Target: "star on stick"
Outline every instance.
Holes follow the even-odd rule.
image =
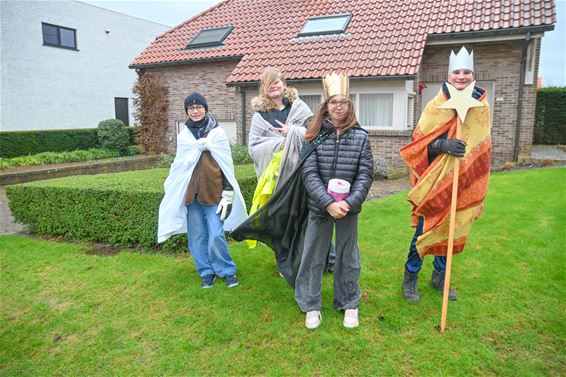
[[[484,106],[481,102],[472,97],[473,89],[475,85],[475,80],[466,87],[465,89],[459,90],[454,87],[450,84],[446,83],[451,98],[438,107],[444,109],[454,109],[460,119],[461,123],[464,123],[467,113],[470,108],[476,107],[480,107]]]

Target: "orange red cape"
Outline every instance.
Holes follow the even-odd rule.
[[[412,227],[416,226],[419,217],[424,217],[423,233],[417,240],[417,249],[422,259],[427,254],[441,256],[446,255],[447,251],[450,205],[453,179],[454,162],[455,158],[441,153],[429,166],[427,152],[429,144],[448,130],[448,139],[455,137],[457,120],[455,110],[437,108],[448,99],[441,89],[434,99],[427,104],[412,137],[412,142],[400,149],[401,156],[409,167],[413,186],[407,197],[412,206]],[[482,213],[484,200],[487,193],[491,154],[490,113],[486,91],[479,100],[485,105],[482,107],[470,108],[461,129],[461,137],[467,144],[465,156],[460,161],[458,192],[454,246],[453,253],[457,254],[463,250],[473,223]]]

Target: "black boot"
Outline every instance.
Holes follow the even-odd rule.
[[[417,303],[420,301],[420,297],[417,284],[418,278],[418,272],[412,273],[405,269],[404,275],[403,286],[403,293],[406,300],[413,303]]]
[[[442,294],[443,294],[444,290],[445,276],[445,271],[438,271],[434,269],[433,269],[431,278],[430,283],[434,288]],[[457,300],[457,296],[456,292],[449,288],[449,297],[448,297],[450,301],[454,301]]]

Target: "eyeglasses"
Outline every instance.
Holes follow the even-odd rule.
[[[204,109],[204,106],[200,105],[193,105],[195,106],[191,106],[187,108],[187,111],[190,112],[196,111],[200,111]]]
[[[343,108],[347,107],[350,103],[350,101],[348,100],[339,100],[341,101],[336,100],[332,100],[328,102],[329,106],[335,107],[339,105],[339,106]]]

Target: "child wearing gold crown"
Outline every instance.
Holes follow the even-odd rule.
[[[456,228],[453,253],[457,254],[463,250],[473,223],[482,211],[490,170],[491,141],[490,136],[490,114],[486,91],[474,85],[474,69],[473,54],[462,47],[458,54],[450,53],[448,80],[444,82],[438,94],[426,106],[414,131],[411,143],[401,148],[400,153],[410,170],[413,187],[407,198],[412,204],[412,225],[416,230],[411,242],[404,272],[403,291],[404,297],[410,302],[415,303],[421,301],[417,285],[418,275],[423,263],[422,259],[428,254],[434,255],[432,276],[430,282],[433,288],[442,293],[444,288],[452,184],[453,180],[454,158],[460,158],[459,181],[456,214]],[[460,95],[469,101],[471,96],[480,107],[474,107],[469,109],[461,127],[461,139],[455,139],[458,116],[452,108],[446,108],[442,106],[452,97],[460,99]],[[449,289],[449,300],[456,300],[457,296],[455,290]]]
[[[301,166],[304,185],[308,194],[308,219],[301,261],[295,282],[295,298],[301,310],[306,313],[305,327],[315,330],[321,323],[321,287],[326,257],[333,233],[336,232],[336,261],[334,273],[334,308],[345,312],[343,324],[347,329],[359,326],[358,307],[361,293],[358,283],[360,272],[360,259],[357,241],[358,216],[373,180],[373,160],[368,133],[360,127],[349,94],[349,85],[348,76],[332,74],[323,79],[325,99],[310,122],[305,135],[306,144],[304,148],[312,151]],[[349,191],[341,193],[333,192],[349,185]],[[329,186],[330,180],[337,180],[338,184]],[[308,145],[317,145],[314,149]]]

